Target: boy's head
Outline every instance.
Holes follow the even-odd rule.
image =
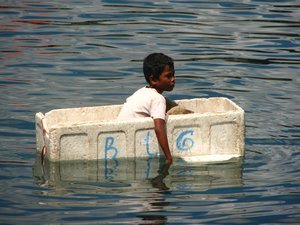
[[[161,53],[152,53],[145,58],[143,64],[143,70],[146,81],[151,85],[151,78],[154,79],[159,80],[162,73],[167,65],[172,69],[174,70],[174,64],[173,59]]]

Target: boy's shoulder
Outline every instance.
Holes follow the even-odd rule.
[[[155,103],[159,103],[166,104],[165,97],[161,94],[157,92],[154,88],[150,88],[146,86],[139,89],[131,96],[126,100],[128,101],[139,102],[139,104],[151,104],[151,102],[155,104]]]
[[[154,96],[160,98],[165,98],[153,88],[147,87],[149,86],[145,86],[137,90],[134,94],[135,94],[145,95],[145,97],[148,96]]]

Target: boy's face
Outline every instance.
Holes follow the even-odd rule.
[[[159,78],[160,79],[152,79],[151,82],[153,87],[160,93],[161,93],[164,91],[172,91],[175,85],[175,72],[174,68],[173,68],[168,65],[166,65],[164,69]]]

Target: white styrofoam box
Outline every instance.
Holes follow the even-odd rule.
[[[37,151],[41,152],[44,147],[47,158],[52,161],[73,160],[83,160],[128,158],[141,157],[152,158],[163,154],[156,139],[153,120],[150,118],[131,119],[127,121],[120,121],[116,120],[122,105],[112,105],[108,106],[87,107],[52,110],[44,115],[41,113],[36,113],[36,123]],[[182,158],[188,161],[214,161],[225,160],[235,157],[239,157],[244,155],[244,111],[232,101],[226,98],[199,98],[197,99],[181,100],[175,101],[178,105],[193,111],[193,114],[169,115],[167,122],[167,134],[171,152],[173,156]]]

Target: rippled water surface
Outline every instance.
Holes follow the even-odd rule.
[[[300,6],[299,1],[228,0],[220,1],[139,1],[131,0],[125,1],[77,0],[67,1],[5,0],[0,2],[0,139],[1,143],[0,178],[0,224],[226,224],[300,224],[300,116]],[[121,161],[117,170],[104,172],[102,162],[47,163],[42,166],[36,158],[34,116],[37,111],[46,112],[56,108],[91,106],[123,103],[128,95],[145,84],[142,72],[142,59],[153,51],[166,53],[175,59],[177,81],[175,91],[165,94],[172,99],[223,96],[232,99],[246,111],[246,154],[244,159],[218,164],[188,164],[178,160],[168,169],[158,159]]]

